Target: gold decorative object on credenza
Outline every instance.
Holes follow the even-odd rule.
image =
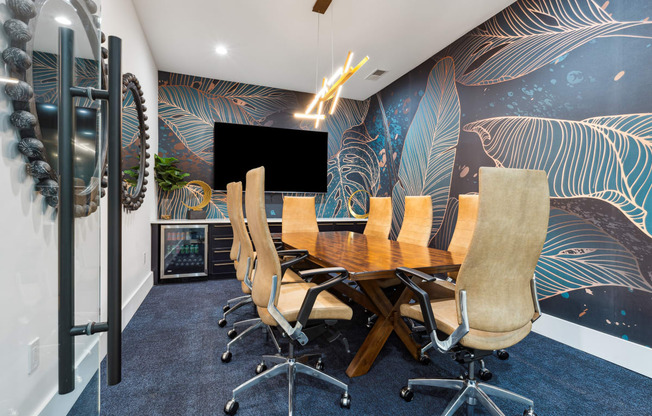
[[[350,213],[354,218],[359,219],[363,219],[368,218],[369,214],[368,210],[365,214],[359,214],[354,211],[352,206],[353,198],[357,193],[362,192],[366,193],[371,199],[372,195],[367,191],[363,189],[359,189],[351,194],[348,200],[348,209]]]
[[[202,181],[198,180],[193,180],[186,183],[186,188],[190,185],[197,185],[201,187],[203,191],[203,198],[201,202],[197,205],[193,207],[186,204],[185,202],[181,201],[181,203],[189,209],[188,214],[188,219],[201,219],[200,216],[202,215],[196,215],[201,211],[208,205],[211,200],[212,192],[211,187],[206,183]],[[205,215],[202,217],[205,218]]]

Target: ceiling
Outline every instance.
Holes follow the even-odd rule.
[[[334,0],[324,15],[312,12],[313,0],[132,0],[159,70],[311,93],[315,93],[322,77],[328,77],[343,64],[349,50],[354,51],[353,66],[367,54],[370,60],[347,83],[341,92],[343,97],[361,100],[373,95],[466,33],[511,4],[513,0]],[[389,71],[377,81],[363,79],[377,69]],[[225,45],[229,52],[225,57],[214,52],[217,45]]]

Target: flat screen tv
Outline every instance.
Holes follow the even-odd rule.
[[[213,189],[224,190],[229,182],[238,181],[245,183],[246,173],[251,169],[261,166],[265,166],[265,192],[294,192],[325,193],[327,189],[327,148],[328,132],[322,132],[216,122],[214,129],[214,180]]]

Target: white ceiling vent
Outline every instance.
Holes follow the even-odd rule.
[[[375,81],[377,80],[388,71],[379,69],[377,69],[374,71],[364,79],[368,80]]]

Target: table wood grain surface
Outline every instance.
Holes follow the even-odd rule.
[[[356,281],[361,291],[342,283],[333,288],[358,303],[379,317],[345,372],[350,377],[362,376],[368,372],[391,333],[395,331],[414,359],[419,359],[419,346],[413,339],[399,312],[400,304],[410,301],[411,293],[408,289],[404,290],[396,303],[392,304],[378,284],[379,279],[395,278],[395,269],[399,267],[408,267],[418,269],[427,273],[441,273],[459,270],[459,261],[449,252],[365,235],[346,231],[336,232],[300,233],[287,233],[280,235],[285,248],[309,250],[309,260],[323,267],[343,267],[348,270],[350,280]]]

